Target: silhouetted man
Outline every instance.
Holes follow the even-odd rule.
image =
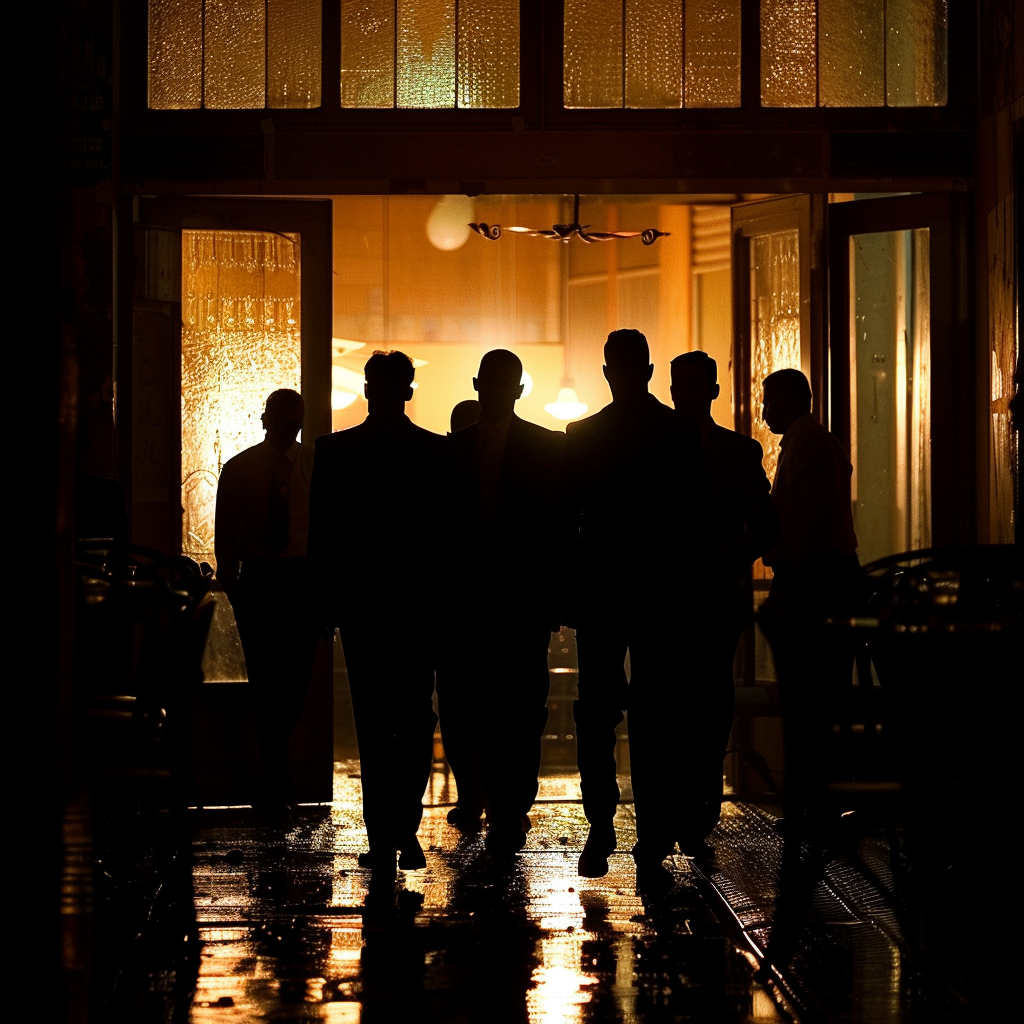
[[[547,655],[551,631],[559,625],[551,589],[543,573],[557,536],[556,490],[560,472],[564,435],[518,418],[513,407],[523,391],[521,359],[508,350],[493,350],[484,355],[474,384],[479,396],[479,422],[453,434],[460,500],[458,531],[471,584],[459,589],[470,597],[455,615],[466,636],[454,654],[452,687],[439,693],[443,735],[450,705],[460,704],[473,720],[477,756],[489,810],[488,850],[499,856],[515,853],[524,846],[526,818],[536,796],[549,681]],[[482,809],[460,796],[458,818],[479,818]]]
[[[665,789],[677,783],[674,769],[676,696],[681,690],[683,649],[677,633],[685,625],[690,587],[700,592],[699,500],[702,471],[699,447],[672,410],[650,395],[647,388],[653,372],[646,338],[637,330],[618,330],[608,336],[604,370],[614,400],[595,415],[568,426],[564,472],[573,556],[569,568],[576,596],[563,621],[577,628],[580,691],[574,709],[583,802],[591,830],[579,861],[580,875],[597,878],[608,871],[607,857],[617,846],[613,822],[619,796],[615,760],[616,730],[628,702],[631,771],[639,840],[633,851],[641,884],[663,886],[671,881],[660,865],[678,838],[679,823]],[[623,664],[628,649],[631,667],[628,689]]]
[[[680,739],[678,770],[682,822],[690,822],[690,834],[678,836],[682,848],[707,856],[713,852],[705,840],[719,820],[722,794],[722,765],[736,707],[733,665],[737,644],[750,615],[749,599],[742,584],[753,562],[779,539],[779,522],[770,494],[770,485],[762,465],[763,451],[758,441],[714,423],[710,407],[720,394],[716,361],[700,350],[678,355],[671,363],[671,395],[680,419],[699,433],[707,478],[709,568],[700,617],[704,622],[687,654],[690,703],[687,736]]]
[[[225,463],[218,483],[215,534],[218,581],[232,604],[245,657],[254,717],[263,765],[255,802],[277,808],[295,803],[286,758],[288,744],[303,709],[317,643],[321,633],[311,614],[306,554],[309,525],[309,487],[313,457],[312,447],[295,441],[304,417],[304,402],[297,392],[285,389],[270,394],[262,418],[266,439]]]
[[[463,700],[457,673],[459,669],[458,645],[461,641],[460,633],[468,637],[471,632],[463,617],[465,608],[476,600],[476,582],[466,567],[454,574],[449,611],[453,625],[445,631],[444,649],[436,675],[436,684],[443,745],[446,759],[456,781],[457,803],[447,814],[447,821],[455,826],[470,828],[478,827],[481,814],[486,802],[477,750],[476,724],[473,716],[472,695]],[[450,435],[477,423],[481,404],[476,400],[462,400],[454,406],[450,415]],[[463,489],[458,496],[474,510],[476,498]],[[466,515],[467,507],[452,511]]]
[[[774,570],[770,593],[760,613],[763,629],[770,640],[778,672],[785,742],[787,819],[795,829],[792,813],[803,810],[807,792],[822,769],[820,744],[825,740],[830,703],[840,688],[850,684],[853,654],[842,645],[827,641],[820,627],[825,616],[848,611],[856,596],[859,572],[851,504],[851,462],[837,439],[811,416],[811,392],[806,377],[796,369],[783,369],[765,378],[762,417],[772,432],[781,435],[781,451],[771,493],[782,524],[779,540],[762,559]]]
[[[416,834],[422,815],[422,797],[430,774],[435,716],[432,706],[435,666],[435,609],[447,600],[441,585],[442,530],[447,526],[443,503],[448,492],[446,439],[412,424],[403,408],[413,396],[414,365],[404,353],[374,352],[364,369],[368,415],[363,424],[317,439],[311,492],[310,557],[317,579],[321,622],[339,627],[348,669],[361,766],[363,812],[370,852],[360,855],[361,865],[394,872],[396,850],[400,852],[399,866],[413,870],[426,864]]]

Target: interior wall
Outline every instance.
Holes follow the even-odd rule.
[[[471,382],[483,353],[499,346],[517,351],[533,384],[518,406],[519,414],[556,430],[565,423],[544,410],[563,386],[571,386],[591,413],[606,405],[611,396],[602,372],[604,339],[611,330],[632,326],[647,335],[655,368],[651,391],[663,402],[670,403],[670,360],[693,347],[707,347],[719,363],[723,396],[713,408],[717,420],[731,427],[731,304],[729,270],[704,275],[696,309],[690,206],[658,197],[583,197],[579,219],[593,230],[642,230],[651,226],[669,234],[648,247],[638,238],[591,244],[575,239],[566,243],[508,232],[510,226],[545,228],[572,220],[572,199],[563,196],[458,198],[446,229],[452,249],[441,249],[429,239],[428,229],[453,200],[435,196],[347,197],[334,197],[334,306],[335,366],[343,370],[350,404],[333,412],[334,430],[360,423],[366,412],[357,381],[366,359],[377,348],[399,348],[417,361],[417,390],[408,412],[415,422],[438,433],[448,431],[451,407],[474,394]],[[494,241],[458,228],[470,220],[503,226],[502,238]]]

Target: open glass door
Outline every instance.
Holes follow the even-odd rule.
[[[782,368],[802,369],[811,384],[814,416],[827,424],[825,306],[824,195],[803,194],[733,206],[731,215],[733,314],[733,401],[736,430],[760,441],[764,452],[764,469],[772,481],[779,456],[779,437],[771,433],[761,418],[764,378]],[[765,767],[778,779],[782,767],[781,744],[774,671],[767,643],[758,626],[750,625],[740,642],[734,672],[737,685],[737,712],[731,746],[737,753],[728,768],[734,790],[741,793],[763,792],[766,787]],[[758,560],[753,567],[750,596],[754,611],[769,593],[771,571]]]
[[[853,465],[852,502],[861,565],[892,554],[939,545],[969,543],[973,538],[974,451],[975,447],[973,347],[966,305],[965,267],[956,196],[923,194],[852,201],[829,207],[830,291],[831,427],[849,451]]]
[[[214,566],[214,518],[218,480],[225,462],[263,439],[261,416],[268,394],[283,387],[301,391],[306,407],[302,437],[308,442],[331,430],[331,202],[162,197],[138,200],[135,212],[136,281],[130,373],[119,377],[119,406],[131,408],[130,430],[121,429],[121,439],[129,442],[133,542],[171,553],[181,553]],[[206,684],[198,698],[193,749],[197,801],[206,804],[248,803],[258,763],[244,686],[247,674],[230,604],[219,592],[203,664]],[[295,734],[291,771],[301,801],[330,800],[332,792],[333,758],[330,650],[319,651],[303,715]]]

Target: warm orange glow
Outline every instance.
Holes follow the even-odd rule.
[[[588,406],[578,400],[576,392],[573,388],[563,387],[559,392],[556,402],[545,405],[545,410],[551,415],[563,421],[574,420],[584,415],[588,410]]]

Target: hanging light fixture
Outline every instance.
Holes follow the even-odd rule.
[[[484,223],[471,223],[467,226],[489,240],[498,240],[504,231],[530,236],[541,237],[568,243],[574,236],[587,243],[602,242],[639,237],[644,245],[652,245],[658,238],[668,236],[671,232],[663,232],[654,227],[636,231],[589,231],[590,225],[580,224],[580,196],[575,194],[573,222],[569,224],[555,224],[549,229],[538,229],[516,226],[504,228],[500,225],[491,225]]]
[[[576,419],[584,415],[588,410],[588,406],[584,403],[580,402],[574,388],[564,385],[560,390],[556,401],[545,405],[545,410],[550,414],[558,419],[565,421]]]
[[[465,195],[449,195],[443,197],[438,201],[428,219],[426,227],[427,236],[432,245],[441,250],[450,251],[460,248],[468,240],[471,225],[467,222],[474,216],[474,201]]]

